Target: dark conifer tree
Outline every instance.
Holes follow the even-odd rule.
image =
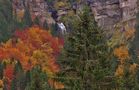
[[[131,44],[130,52],[132,57],[133,63],[135,63],[139,64],[139,59],[138,61],[139,57],[138,59],[139,44],[139,6],[137,9],[138,11],[136,17],[136,24],[135,29],[136,29],[135,33],[136,31],[134,39]],[[134,90],[138,90],[139,88],[139,71],[138,69],[136,77],[132,78],[134,79],[134,83],[133,86]],[[137,5],[139,5],[139,1],[138,0]],[[129,83],[131,81],[130,79]],[[132,81],[132,83],[133,83],[133,82]]]
[[[37,16],[34,21],[33,20],[34,25],[38,25],[39,27],[40,23],[39,18]]]
[[[74,29],[71,34],[66,37],[65,44],[64,48],[60,57],[59,56],[59,61],[62,67],[62,76],[64,76],[65,82],[67,85],[68,86],[72,86],[67,88],[71,88],[71,90],[99,90],[97,89],[103,90],[103,88],[101,85],[102,81],[104,80],[106,76],[110,75],[111,70],[110,69],[110,61],[108,57],[108,49],[105,38],[103,37],[105,37],[101,29],[98,27],[96,22],[94,18],[90,13],[90,9],[87,7],[85,7],[85,8],[81,14],[79,16],[80,18],[81,19],[76,22],[75,23],[74,21],[75,25]]]
[[[30,80],[27,85],[25,89],[26,90],[52,90],[47,81],[47,77],[45,73],[43,73],[39,67],[35,67],[35,68],[28,73],[27,73],[30,78]]]
[[[49,30],[48,24],[46,20],[45,21],[43,24],[43,28],[46,30]]]
[[[30,27],[32,24],[32,20],[30,12],[28,7],[25,7],[25,11],[23,19],[23,23],[25,24],[25,27]]]
[[[12,10],[12,4],[11,0],[1,0],[0,3],[0,42],[3,41],[4,41],[8,40],[11,36],[11,34],[15,28],[14,26],[14,22]]]

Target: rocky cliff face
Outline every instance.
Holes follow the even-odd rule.
[[[98,0],[94,1],[91,5],[92,10],[95,16],[95,18],[99,25],[105,28],[111,28],[114,24],[119,22],[121,20],[122,16],[121,17],[122,13],[121,10],[119,6],[120,2],[119,4],[119,0]]]
[[[119,22],[126,22],[132,27],[134,27],[135,23],[135,19],[137,11],[137,0],[92,0],[93,2],[91,3],[91,7],[93,12],[95,15],[96,21],[98,21],[99,25],[105,28],[110,29],[114,26],[112,25],[114,25]]]
[[[77,5],[80,6],[82,5],[80,4],[88,3],[88,6],[89,4],[91,8],[93,13],[94,13],[96,21],[97,21],[100,26],[106,29],[112,29],[115,24],[121,22],[125,23],[124,22],[128,23],[131,27],[134,27],[135,23],[135,18],[137,10],[137,3],[136,5],[137,0],[78,0]],[[13,3],[14,11],[19,12],[20,10],[25,11],[23,10],[25,6],[29,6],[29,7],[32,17],[39,17],[41,22],[44,22],[47,16],[51,14],[49,13],[48,12],[48,7],[47,9],[48,3],[47,5],[47,0],[12,0],[14,1]],[[69,1],[65,0],[57,0],[53,3],[58,3],[58,1],[62,2],[63,1],[64,3]],[[62,13],[62,10],[64,10],[63,11],[65,15],[67,11],[64,8],[57,11]],[[48,21],[53,21],[51,20],[46,20]],[[68,9],[67,6],[66,9]],[[59,17],[61,15],[60,13]],[[47,18],[48,19],[51,17]],[[50,22],[52,23],[54,22]],[[61,4],[62,6],[62,3]],[[72,5],[71,6],[72,8]]]
[[[50,23],[55,22],[51,20],[51,22],[50,21],[49,19],[51,18],[49,16],[51,15],[48,13],[48,9],[47,6],[48,6],[46,1],[44,0],[13,0],[13,11],[15,15],[19,16],[19,18],[22,18],[25,11],[25,9],[29,9],[32,19],[35,19],[37,16],[39,18],[40,24],[42,24],[46,21],[48,21],[48,24],[50,22]],[[20,14],[23,13],[22,15]]]

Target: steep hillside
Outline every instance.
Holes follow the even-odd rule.
[[[139,90],[139,24],[139,11],[138,4],[137,0],[0,0],[0,90]]]
[[[115,24],[119,22],[127,22],[132,27],[134,27],[135,23],[135,17],[137,10],[137,3],[136,5],[137,0],[22,0],[13,0],[13,3],[14,13],[19,14],[19,12],[23,12],[26,6],[27,7],[28,7],[30,11],[32,18],[37,17],[39,17],[41,23],[43,23],[46,19],[48,23],[53,23],[55,22],[51,19],[50,18],[51,13],[55,10],[57,11],[58,15],[58,17],[62,17],[60,16],[65,15],[70,11],[75,9],[77,10],[81,10],[83,5],[86,3],[92,8],[92,12],[95,16],[96,21],[97,21],[100,26],[106,29],[112,29]]]

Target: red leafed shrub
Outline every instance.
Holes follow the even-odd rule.
[[[12,79],[13,81],[14,75],[14,67],[11,65],[7,65],[7,66],[4,70],[4,80],[6,81],[7,85],[7,89],[10,90]]]

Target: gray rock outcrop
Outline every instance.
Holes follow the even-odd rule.
[[[93,2],[91,3],[91,7],[93,12],[95,16],[96,21],[97,21],[100,26],[106,29],[110,29],[114,27],[112,26],[119,22],[129,22],[129,26],[131,24],[132,24],[131,27],[134,27],[135,23],[135,21],[137,10],[137,0],[92,0]],[[130,23],[130,21],[131,21],[133,22]]]

